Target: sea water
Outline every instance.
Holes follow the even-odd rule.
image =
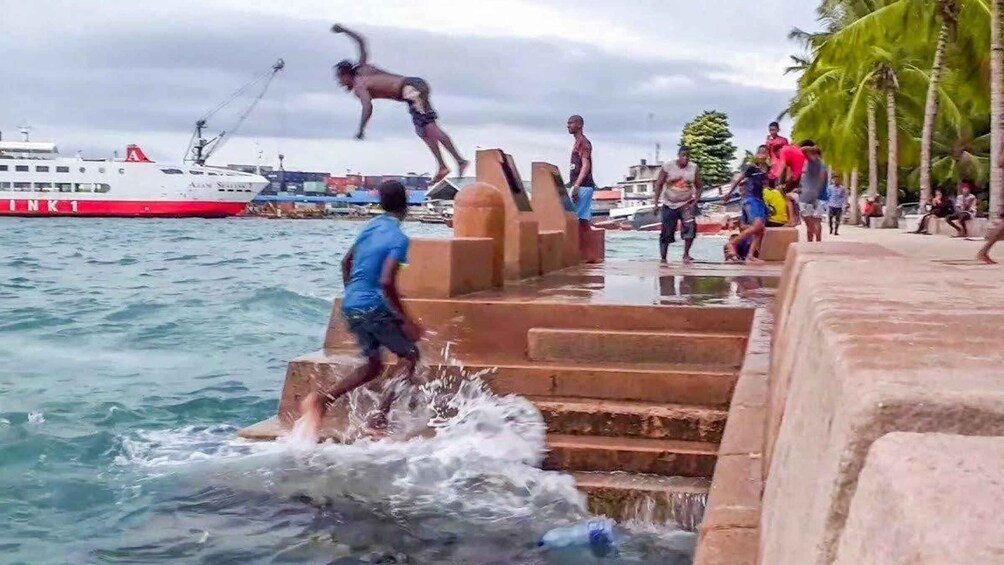
[[[333,299],[341,290],[338,262],[362,224],[340,221],[217,220],[0,219],[0,524],[0,563],[205,563],[209,564],[298,563],[590,563],[591,554],[543,555],[534,547],[542,532],[588,518],[583,499],[567,476],[538,470],[543,453],[544,426],[537,411],[521,397],[493,397],[473,378],[448,399],[449,413],[429,416],[437,434],[404,442],[364,440],[351,445],[302,445],[295,442],[251,443],[236,439],[238,429],[275,414],[287,359],[319,348]],[[667,542],[660,528],[640,526],[630,542],[603,563],[686,563],[676,531]],[[657,249],[655,233],[611,233],[607,248],[608,258],[649,259]],[[721,240],[699,238],[694,250],[698,259],[719,260]],[[414,235],[446,235],[446,228],[408,223],[405,230]],[[391,418],[422,418],[396,410]]]

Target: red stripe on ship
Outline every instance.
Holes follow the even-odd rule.
[[[203,217],[207,218],[232,216],[242,213],[247,203],[235,202],[188,201],[134,201],[51,199],[0,199],[0,215],[29,216],[69,216],[92,217]]]

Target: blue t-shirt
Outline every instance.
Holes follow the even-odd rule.
[[[343,312],[364,311],[387,306],[381,287],[380,278],[387,259],[392,257],[402,264],[406,264],[410,240],[403,232],[398,219],[386,214],[367,222],[353,245],[353,259],[349,282],[346,288],[343,303]]]
[[[742,210],[742,217],[741,221],[742,225],[747,226],[752,225],[757,218],[761,219],[766,224],[768,217],[768,212],[767,207],[763,200],[748,195],[743,199]]]

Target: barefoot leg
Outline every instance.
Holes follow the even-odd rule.
[[[434,123],[426,126],[425,135],[422,136],[422,140],[426,143],[437,162],[438,169],[436,175],[430,180],[430,185],[437,183],[446,178],[449,174],[449,170],[445,163],[440,149],[438,140],[429,134],[429,128],[434,127]]]
[[[454,159],[458,165],[457,177],[462,177],[469,163],[459,153],[448,134],[439,127],[438,123],[432,123],[427,126],[426,131],[428,135],[437,141]]]

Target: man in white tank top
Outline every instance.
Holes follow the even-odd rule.
[[[674,242],[678,222],[680,225],[680,235],[684,242],[683,263],[693,262],[690,251],[697,232],[695,213],[695,205],[702,186],[699,169],[696,163],[690,161],[688,148],[681,146],[677,159],[664,163],[655,184],[655,198],[656,212],[661,218],[662,226],[660,237],[660,259],[665,263],[667,259],[669,245]]]

